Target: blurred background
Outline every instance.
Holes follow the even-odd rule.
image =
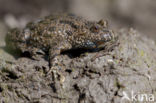
[[[97,21],[103,18],[104,19],[108,20],[110,28],[117,30],[121,28],[128,28],[132,27],[136,29],[140,32],[148,37],[152,38],[156,40],[156,0],[0,0],[0,46],[6,44],[2,41],[4,41],[4,37],[8,29],[16,27],[21,28],[25,26],[27,22],[43,17],[50,14],[57,13],[67,12],[74,13],[78,15],[82,16],[89,20],[97,20]]]

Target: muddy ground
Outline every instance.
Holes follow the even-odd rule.
[[[130,0],[132,1],[124,0],[96,0],[99,2],[94,2],[94,0],[44,0],[46,1],[38,0],[22,0],[24,1],[16,0],[0,0],[0,75],[0,102],[5,103],[51,103],[122,103],[132,103],[132,92],[137,95],[144,94],[148,94],[148,101],[144,98],[145,102],[149,102],[151,95],[153,96],[156,103],[156,55],[155,30],[156,23],[155,22],[155,1],[149,0],[141,1],[143,0]],[[98,52],[85,52],[71,59],[70,53],[64,54],[58,56],[59,65],[55,67],[55,69],[47,75],[46,72],[48,68],[48,61],[41,58],[40,60],[33,60],[27,57],[24,57],[11,54],[6,51],[4,39],[6,33],[9,29],[14,27],[23,28],[27,22],[46,15],[56,12],[72,12],[91,20],[98,20],[105,17],[109,22],[109,25],[119,37],[118,44],[114,49],[107,54],[103,50]],[[102,56],[92,60],[93,57],[98,54],[101,54]],[[124,28],[128,28],[133,27],[138,30],[130,29],[121,29]],[[134,101],[139,102],[140,99],[136,98]],[[129,99],[123,97],[127,95]]]
[[[114,49],[107,54],[103,51],[92,53],[84,53],[79,56],[74,58],[70,58],[67,54],[61,55],[57,58],[59,62],[57,66],[47,76],[46,69],[49,69],[47,60],[42,59],[38,61],[28,58],[24,57],[20,57],[16,60],[13,61],[1,59],[0,66],[0,97],[1,102],[8,103],[26,102],[33,103],[120,103],[121,101],[124,103],[128,103],[131,101],[123,98],[125,92],[131,100],[131,92],[134,91],[137,95],[142,93],[147,94],[153,94],[155,97],[156,89],[156,54],[156,45],[154,41],[141,36],[138,32],[132,29],[129,30],[123,29],[118,32],[119,38],[119,44]],[[91,59],[98,53],[104,55],[93,60]]]

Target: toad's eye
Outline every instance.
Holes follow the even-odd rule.
[[[99,27],[95,25],[94,25],[90,28],[91,32],[96,33],[100,32],[99,31]]]

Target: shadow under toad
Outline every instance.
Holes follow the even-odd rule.
[[[66,55],[70,57],[70,58],[74,58],[79,57],[84,55],[82,54],[89,53],[97,52],[100,50],[95,49],[91,49],[77,48],[79,49],[74,49],[68,50],[61,52],[60,56],[61,55]],[[6,52],[11,55],[16,59],[20,58],[21,57],[25,57],[31,59],[35,60],[34,59],[33,57],[32,59],[31,53],[27,51],[23,52],[19,51],[21,50],[15,49],[17,50],[13,49],[12,49],[6,46],[2,47],[0,47],[2,49]],[[48,60],[48,56],[49,58],[48,53],[47,51],[44,55],[39,53],[38,54],[38,55],[46,60]]]

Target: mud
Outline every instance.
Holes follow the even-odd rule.
[[[155,97],[156,83],[155,81],[156,75],[155,76],[156,70],[156,44],[154,41],[140,35],[140,33],[133,29],[125,30],[127,29],[122,29],[116,32],[119,36],[119,42],[117,46],[111,51],[106,55],[104,51],[94,52],[86,52],[72,58],[65,53],[57,57],[58,64],[47,76],[46,72],[48,69],[48,61],[43,59],[38,60],[33,60],[29,58],[25,57],[17,57],[19,58],[13,61],[15,62],[4,59],[0,59],[0,102],[7,103],[20,103],[24,102],[35,103],[121,103],[119,102],[127,103],[131,101],[123,98],[126,93],[130,99],[132,91],[137,94],[141,93],[146,94],[153,94]],[[97,54],[101,56],[92,60]]]

